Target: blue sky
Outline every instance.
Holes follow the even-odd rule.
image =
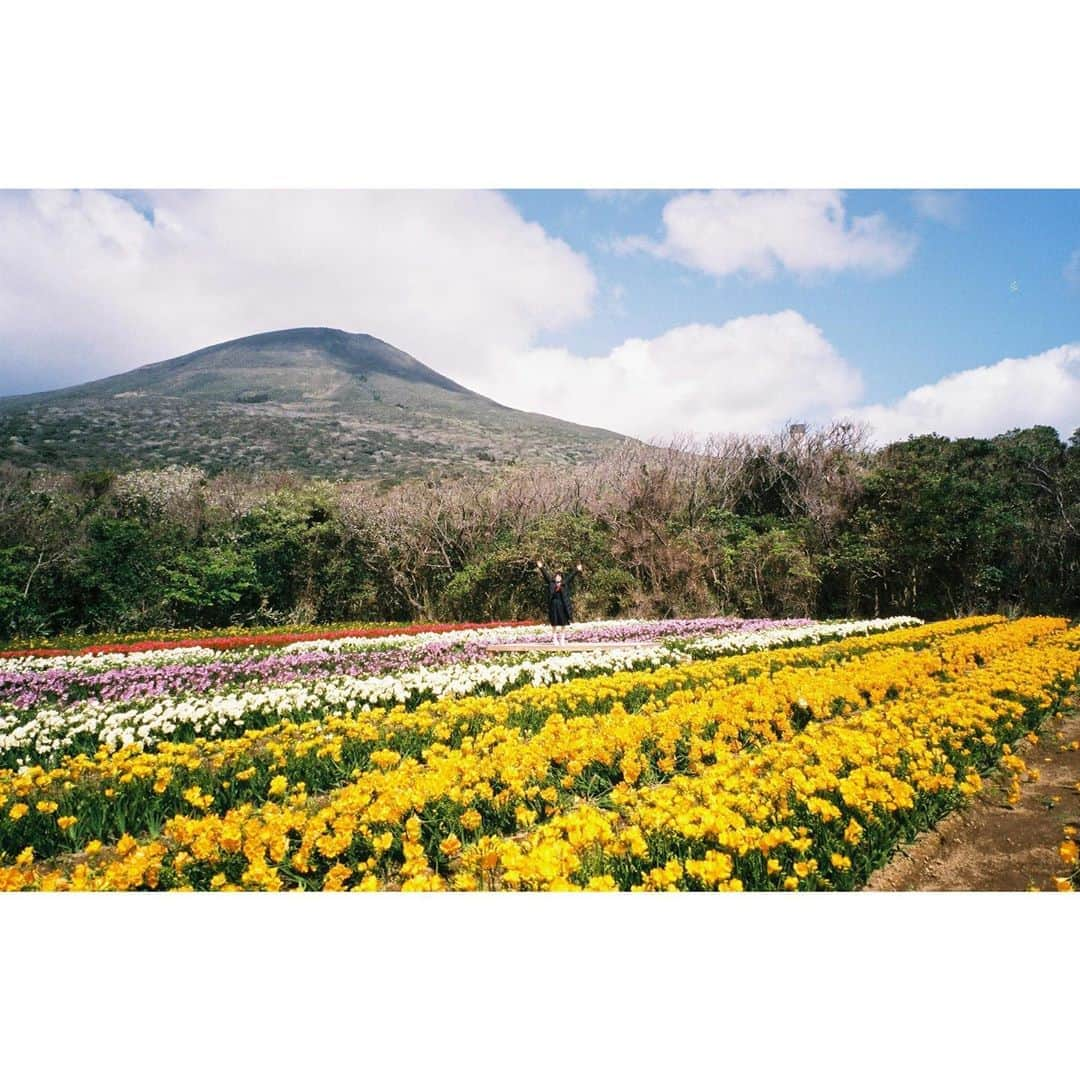
[[[773,431],[794,420],[819,423],[848,418],[868,425],[878,442],[928,430],[954,436],[986,435],[1039,422],[1067,435],[1080,426],[1080,191],[581,191],[193,190],[0,192],[0,395],[76,384],[245,335],[298,326],[330,326],[380,337],[454,379],[505,404],[646,438]]]
[[[849,218],[880,212],[917,239],[914,254],[905,268],[885,276],[850,273],[819,275],[808,281],[783,272],[766,281],[741,272],[720,278],[642,253],[620,254],[611,250],[611,238],[627,234],[660,236],[662,208],[675,192],[628,191],[601,198],[581,191],[507,191],[524,216],[589,256],[601,286],[594,316],[575,327],[541,336],[545,344],[560,344],[586,356],[605,353],[629,337],[652,338],[683,322],[721,323],[740,316],[794,309],[821,328],[840,353],[862,370],[869,398],[891,398],[952,372],[993,363],[1007,356],[1024,357],[1080,339],[1080,283],[1067,280],[1064,267],[1080,245],[1080,191],[968,191],[947,193],[941,209],[948,220],[935,220],[920,212],[910,191],[849,191],[845,201]]]

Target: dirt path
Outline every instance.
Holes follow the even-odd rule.
[[[953,813],[911,845],[898,851],[889,865],[876,872],[865,887],[872,891],[1023,891],[1033,888],[1054,890],[1053,875],[1063,872],[1057,851],[1066,824],[1080,825],[1080,752],[1068,748],[1080,738],[1080,712],[1071,712],[1046,725],[1036,746],[1023,740],[1015,752],[1030,766],[1039,770],[1039,779],[1022,783],[1020,800],[1014,807],[1007,803],[1008,780],[997,774],[987,779],[983,790],[967,808]]]

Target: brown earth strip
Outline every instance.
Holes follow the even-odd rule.
[[[1057,851],[1065,825],[1080,825],[1080,752],[1069,747],[1080,742],[1080,711],[1063,714],[1045,725],[1036,746],[1022,740],[1015,750],[1029,768],[1038,769],[1039,778],[1022,783],[1020,801],[1012,807],[1007,801],[1009,778],[1004,769],[986,779],[983,790],[968,806],[949,815],[933,829],[896,853],[889,864],[873,874],[865,888],[870,891],[1017,891],[1054,889],[1054,876],[1065,872]]]

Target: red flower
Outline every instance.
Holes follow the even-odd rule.
[[[481,623],[468,622],[458,623],[412,624],[400,627],[361,628],[318,631],[249,634],[161,641],[154,640],[89,646],[78,649],[41,648],[0,652],[0,658],[43,657],[96,654],[127,653],[199,646],[214,649],[225,649],[256,646],[281,646],[300,641],[329,640],[347,637],[371,638],[398,635],[411,635],[429,632],[438,633],[458,630],[535,625],[535,620],[518,620]]]

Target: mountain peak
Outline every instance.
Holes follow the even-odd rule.
[[[84,391],[96,386],[107,392],[122,383],[125,390],[155,388],[160,392],[236,401],[235,393],[268,392],[275,401],[295,401],[326,396],[328,382],[334,384],[332,396],[348,395],[351,381],[367,382],[374,375],[435,387],[467,396],[473,393],[388,343],[369,334],[353,333],[327,327],[302,327],[265,332],[227,341],[77,388]],[[240,383],[260,383],[251,388]]]

